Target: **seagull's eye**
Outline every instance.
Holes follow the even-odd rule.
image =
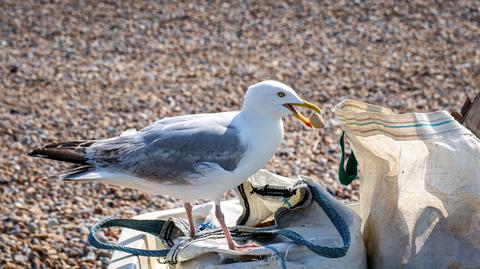
[[[278,91],[277,96],[281,98],[286,96],[287,95],[283,92],[279,92]]]

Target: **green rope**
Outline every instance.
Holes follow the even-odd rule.
[[[347,161],[346,168],[345,165],[345,160],[346,156],[345,151],[345,145],[344,140],[345,132],[342,132],[342,134],[339,142],[342,150],[342,154],[338,173],[339,177],[339,181],[344,185],[348,185],[357,177],[358,173],[358,163],[355,157],[353,150],[352,149],[351,154]]]

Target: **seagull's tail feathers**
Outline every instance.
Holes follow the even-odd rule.
[[[90,140],[83,140],[79,141],[72,141],[56,143],[51,143],[35,149],[28,153],[28,156],[45,158],[60,161],[84,165],[88,166],[89,164],[85,155],[86,149],[96,141]]]

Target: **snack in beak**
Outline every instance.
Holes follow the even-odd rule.
[[[313,126],[313,127],[318,128],[323,128],[325,124],[321,114],[319,113],[313,113],[311,117],[309,118]]]

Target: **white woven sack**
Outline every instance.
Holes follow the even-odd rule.
[[[352,100],[346,100],[337,105],[336,113],[359,163],[360,175],[360,197],[363,234],[368,253],[369,267],[374,268],[480,268],[480,140],[455,120],[445,111],[425,113],[395,114],[389,109]]]

